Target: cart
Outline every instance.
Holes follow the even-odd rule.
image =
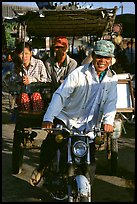
[[[72,37],[72,55],[75,37],[85,36],[89,39],[91,44],[98,39],[111,39],[112,30],[116,15],[117,7],[109,9],[101,8],[93,10],[94,9],[69,9],[61,10],[57,8],[51,10],[49,9],[41,9],[38,11],[28,11],[22,14],[17,14],[17,17],[15,19],[18,23],[18,36],[16,40],[25,41],[27,35],[29,41],[36,45],[36,42],[44,43],[46,47],[46,37],[50,38],[49,42],[50,46],[50,55],[52,55],[52,41],[53,37],[57,36],[61,36]],[[15,174],[21,173],[23,161],[23,155],[25,149],[39,148],[41,147],[34,145],[34,142],[37,137],[37,131],[35,130],[40,130],[44,114],[50,101],[51,100],[47,100],[48,102],[45,106],[45,110],[39,112],[35,112],[17,111],[16,118],[16,123],[15,127],[13,140],[12,159],[12,173]],[[129,103],[124,108],[119,106],[119,102],[118,100],[117,112],[115,120],[115,131],[113,134],[109,134],[101,135],[102,139],[102,144],[96,144],[96,149],[100,151],[106,148],[107,158],[110,164],[110,171],[114,174],[116,174],[117,167],[118,153],[118,139],[121,135],[122,130],[123,120],[121,117],[122,113],[128,113],[126,112],[134,113],[134,99],[131,82],[129,73],[124,80],[119,78],[119,84],[126,86],[126,90],[130,90],[128,93],[129,99],[127,99],[127,93],[126,91],[124,96]],[[46,91],[46,95],[51,94],[50,87],[45,85],[44,91]]]

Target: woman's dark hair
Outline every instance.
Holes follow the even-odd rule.
[[[19,42],[21,43],[17,44],[15,51],[16,54],[20,54],[23,50],[24,48],[28,48],[31,53],[32,49],[31,46],[29,42],[25,42],[25,46],[24,47],[24,42]]]
[[[24,46],[24,42],[21,42],[17,44],[16,47],[13,58],[13,61],[15,65],[15,69],[19,74],[19,72],[22,68],[22,60],[19,56],[20,53],[23,52]],[[27,42],[25,42],[25,48],[28,48],[31,53],[31,51],[32,49],[30,44]]]

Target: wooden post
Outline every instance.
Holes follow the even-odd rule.
[[[75,37],[73,35],[72,42],[72,55],[73,55],[74,43],[74,39]]]

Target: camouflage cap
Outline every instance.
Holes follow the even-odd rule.
[[[109,57],[114,57],[114,54],[115,46],[111,41],[105,40],[102,40],[95,42],[94,49],[93,49],[96,55],[99,55]]]

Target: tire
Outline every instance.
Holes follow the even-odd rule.
[[[80,202],[89,202],[88,198],[86,197],[81,197],[80,200]]]
[[[21,146],[22,139],[23,137],[21,131],[20,131],[15,128],[13,142],[12,157],[12,174],[17,174],[21,173],[22,169],[23,159],[23,148]]]
[[[80,200],[80,202],[92,202],[92,186],[91,188],[91,201],[89,201],[89,197],[88,199],[85,195],[85,197],[81,197]]]

